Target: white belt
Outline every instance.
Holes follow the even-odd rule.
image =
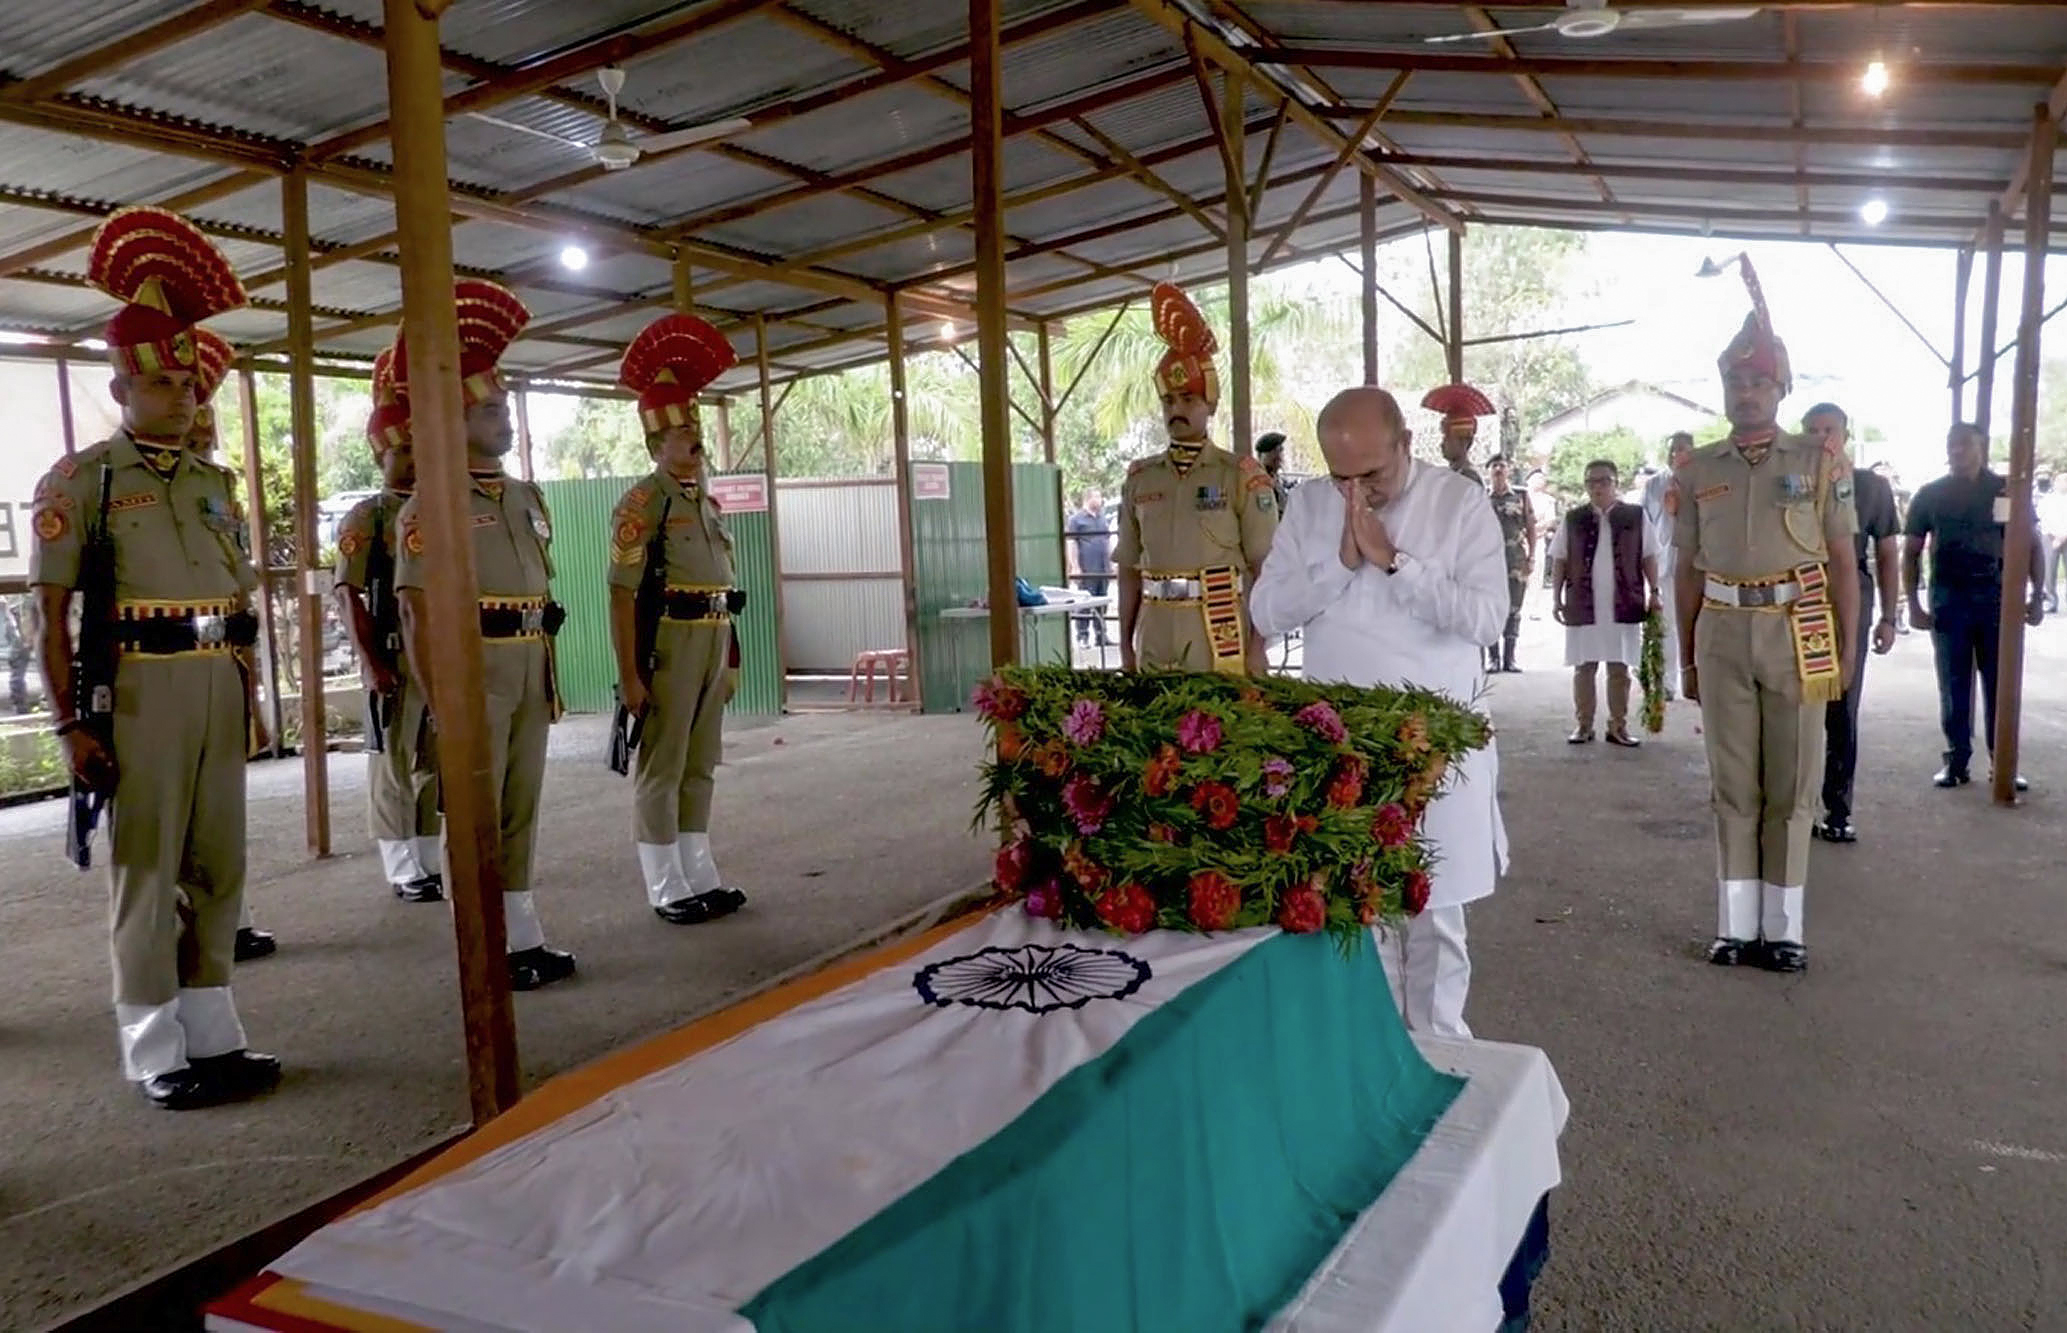
[[[1194,578],[1170,578],[1156,579],[1144,578],[1142,582],[1142,596],[1148,601],[1197,601],[1203,598],[1202,580]]]
[[[1709,578],[1705,582],[1704,594],[1709,600],[1740,608],[1752,608],[1784,606],[1798,599],[1802,593],[1801,585],[1793,580],[1764,584],[1740,585]]]

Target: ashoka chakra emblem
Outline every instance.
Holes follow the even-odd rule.
[[[976,953],[929,965],[914,975],[914,986],[923,1000],[940,1008],[958,1004],[998,1010],[1017,1009],[1036,1014],[1083,1006],[1097,999],[1121,999],[1133,993],[1153,974],[1148,963],[1118,950],[1085,948],[1066,943],[1058,946],[1031,944],[1010,948],[989,946]]]

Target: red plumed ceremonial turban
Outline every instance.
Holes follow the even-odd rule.
[[[1430,390],[1420,402],[1424,409],[1440,413],[1444,424],[1465,421],[1474,421],[1480,417],[1497,415],[1497,410],[1488,397],[1475,387],[1462,383],[1452,383]]]
[[[1169,282],[1157,282],[1150,293],[1153,330],[1169,349],[1156,367],[1155,376],[1158,387],[1164,393],[1190,393],[1216,406],[1220,387],[1212,361],[1218,342],[1203,316],[1182,290]]]
[[[737,362],[737,356],[723,334],[707,321],[686,313],[672,313],[659,318],[640,333],[627,348],[620,369],[619,384],[636,394],[642,426],[650,435],[689,421],[699,392]]]
[[[454,300],[461,351],[460,370],[464,405],[475,406],[503,390],[498,367],[503,354],[530,320],[530,311],[514,293],[496,283],[481,279],[461,278],[454,283]],[[393,347],[391,370],[395,394],[406,401],[409,395],[406,339],[399,332]]]
[[[133,375],[160,369],[196,370],[196,347],[189,331],[200,321],[247,304],[248,296],[221,252],[189,221],[164,209],[137,206],[112,213],[97,229],[88,252],[88,283],[125,304],[109,321],[104,334],[112,362]]]

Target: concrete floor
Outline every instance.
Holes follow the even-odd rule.
[[[2059,850],[2067,829],[2067,623],[2037,632],[2029,675],[2024,770],[2035,786],[2023,809],[1993,809],[1983,788],[1931,789],[1938,748],[1928,638],[1912,634],[1869,668],[1857,846],[1816,848],[1809,913],[1813,969],[1797,978],[1709,968],[1699,958],[1713,921],[1705,772],[1693,709],[1676,705],[1665,732],[1634,753],[1563,744],[1569,698],[1553,625],[1529,622],[1522,676],[1499,679],[1494,697],[1515,866],[1500,895],[1474,910],[1472,1023],[1480,1036],[1544,1046],[1573,1098],[1549,1267],[1538,1289],[1538,1327],[1553,1330],[2067,1330],[2067,910]],[[400,905],[381,892],[359,821],[361,761],[333,759],[340,858],[311,867],[302,860],[298,764],[253,769],[253,900],[283,952],[238,974],[253,1043],[288,1058],[287,1084],[263,1103],[182,1117],[149,1110],[116,1082],[105,997],[101,883],[61,864],[54,806],[0,811],[0,930],[10,961],[0,985],[0,1327],[35,1328],[133,1280],[393,1162],[465,1117],[449,932],[440,909]],[[757,895],[749,913],[704,931],[665,928],[643,908],[627,835],[627,787],[602,769],[600,721],[574,718],[556,731],[540,897],[550,935],[582,956],[580,981],[517,1000],[527,1076],[538,1079],[659,1029],[985,876],[988,854],[968,829],[977,733],[968,718],[800,716],[735,734],[721,780],[719,862]]]

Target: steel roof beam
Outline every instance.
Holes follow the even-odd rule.
[[[1667,120],[1652,121],[1607,117],[1571,117],[1543,118],[1506,114],[1393,110],[1386,120],[1392,125],[1643,138],[1747,141],[1877,147],[2016,149],[2026,146],[2028,136],[2022,131],[1833,126],[1798,129],[1788,125]],[[1324,110],[1321,114],[1336,119],[1354,119],[1368,112],[1368,107],[1349,106]]]
[[[1845,61],[1682,59],[1493,55],[1481,56],[1411,49],[1362,49],[1293,43],[1267,46],[1251,59],[1259,66],[1448,73],[1495,76],[1682,81],[1761,81],[1840,85],[1856,83],[1863,72],[1859,63]],[[2063,75],[2058,64],[1917,63],[1898,63],[1893,74],[1898,83],[1909,86],[2049,86]]]

